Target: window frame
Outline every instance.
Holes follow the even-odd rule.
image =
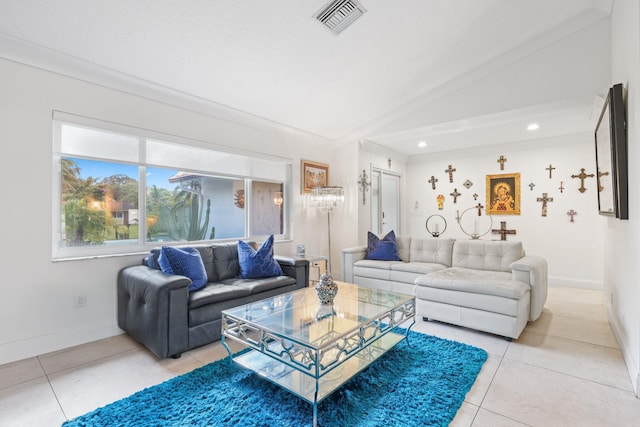
[[[187,242],[195,244],[243,240],[256,240],[267,237],[253,235],[250,214],[252,181],[282,184],[283,190],[283,229],[281,234],[274,234],[277,241],[291,240],[290,207],[290,198],[292,183],[292,159],[245,150],[158,132],[57,111],[53,111],[52,120],[53,145],[52,160],[52,256],[52,261],[120,256],[143,253],[159,245],[157,241],[147,241],[146,206],[147,168],[172,168],[182,171],[228,179],[243,179],[245,188],[244,231],[245,235],[237,238],[209,239]],[[62,226],[62,158],[73,158],[132,165],[138,167],[138,199],[139,231],[137,243],[118,245],[106,245],[61,247],[60,242],[64,233]],[[218,152],[227,155],[241,156],[247,162],[272,162],[275,166],[282,167],[277,171],[281,178],[224,173],[214,170],[189,169],[179,166],[159,165],[146,162],[147,140],[169,144],[175,147],[184,147],[186,155],[189,149],[209,150],[214,155]],[[81,154],[67,153],[63,150],[62,125],[72,126],[110,133],[114,133],[136,138],[138,146],[137,162]],[[161,242],[167,245],[185,245],[185,241]]]

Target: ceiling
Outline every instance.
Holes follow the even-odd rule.
[[[384,0],[359,0],[367,12],[337,37],[313,18],[327,0],[196,0],[112,1],[92,0],[0,0],[0,37],[23,42],[106,69],[144,84],[189,96],[316,136],[331,144],[364,139],[408,155],[544,137],[593,129],[594,87],[602,88],[602,73],[567,91],[546,95],[544,84],[518,96],[519,103],[504,97],[503,101],[461,108],[461,96],[471,97],[478,88],[491,93],[501,86],[490,79],[512,69],[511,74],[526,74],[528,58],[546,59],[540,52],[570,42],[571,36],[607,20],[613,0],[404,0],[400,2]],[[541,123],[536,135],[523,129],[533,120]],[[429,142],[426,150],[416,147],[420,139]],[[582,67],[580,73],[590,73],[590,67]],[[505,75],[499,81],[512,79]]]

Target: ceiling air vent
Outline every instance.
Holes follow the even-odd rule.
[[[319,21],[336,35],[341,33],[346,28],[358,18],[363,15],[366,11],[356,0],[334,0],[316,14],[316,19]]]

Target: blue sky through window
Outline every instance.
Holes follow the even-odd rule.
[[[84,179],[91,177],[101,180],[110,176],[118,174],[124,174],[138,181],[138,168],[137,166],[118,163],[114,163],[74,158],[74,160],[80,168],[80,177]],[[156,168],[147,168],[151,169],[147,174],[147,186],[151,188],[154,184],[159,188],[165,188],[171,191],[176,185],[169,182],[169,178],[177,173],[177,170]]]

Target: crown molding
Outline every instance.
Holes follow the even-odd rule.
[[[51,49],[0,33],[0,58],[64,76],[179,108],[268,133],[283,134],[311,144],[327,144],[330,139],[257,116],[187,93],[183,92],[114,70],[59,51]]]

